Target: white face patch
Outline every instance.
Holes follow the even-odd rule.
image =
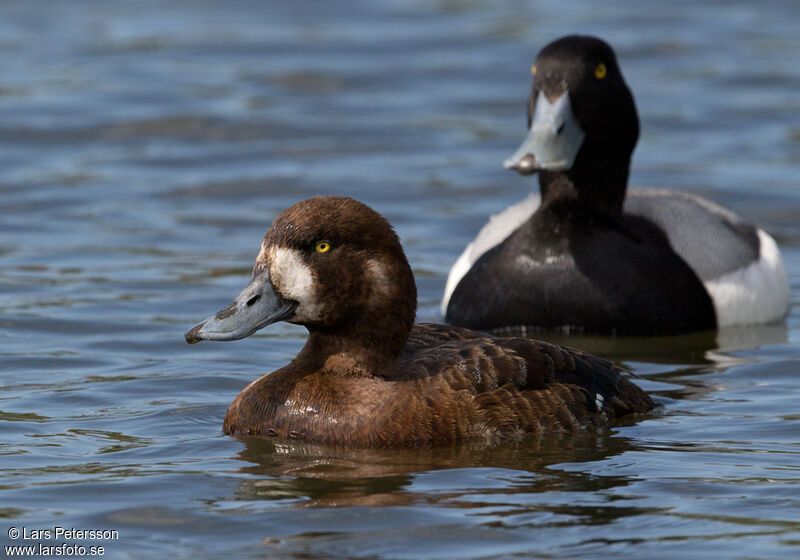
[[[316,278],[310,267],[304,263],[302,257],[299,252],[293,249],[280,247],[268,249],[271,254],[270,265],[270,277],[274,287],[282,298],[299,302],[294,315],[289,322],[299,322],[316,319],[320,311],[316,291]]]

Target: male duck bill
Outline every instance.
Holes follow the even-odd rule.
[[[658,189],[636,189],[626,194],[631,155],[638,139],[639,127],[635,104],[610,46],[595,37],[571,36],[558,39],[541,50],[533,66],[534,80],[528,104],[529,133],[519,148],[503,165],[524,175],[538,172],[540,191],[490,219],[450,270],[441,309],[447,323],[485,330],[512,327],[610,334],[675,334],[743,324],[765,323],[782,319],[788,310],[789,294],[787,274],[775,241],[767,234],[721,206],[695,195]]]
[[[527,136],[516,152],[504,162],[504,167],[515,170],[522,174],[528,174],[541,170],[561,171],[569,169],[572,165],[585,136],[584,132],[576,122],[571,109],[568,92],[563,92],[552,103],[544,91],[540,91],[537,97],[535,113]]]
[[[190,329],[185,335],[187,342],[240,339],[269,324],[281,320],[304,325],[310,333],[305,345],[293,362],[249,384],[232,403],[225,418],[224,431],[229,434],[250,434],[365,447],[411,446],[472,440],[491,442],[522,435],[572,431],[601,426],[624,414],[650,411],[653,401],[608,361],[580,351],[523,338],[497,338],[458,327],[414,323],[417,287],[398,238],[386,220],[367,206],[345,197],[316,197],[291,206],[275,220],[263,240],[250,283],[231,305]]]

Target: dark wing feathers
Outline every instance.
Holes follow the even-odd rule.
[[[529,372],[527,382],[521,390],[543,389],[555,384],[569,385],[579,387],[585,394],[587,410],[592,411],[600,411],[612,418],[635,412],[646,412],[654,408],[654,403],[646,393],[624,376],[621,370],[610,361],[579,350],[555,345],[535,340],[522,338],[500,338],[493,341],[497,344],[512,350],[524,358],[529,365]]]
[[[412,332],[407,349],[408,362],[406,372],[413,377],[423,377],[434,372],[444,376],[449,387],[455,390],[465,389],[476,395],[485,407],[506,411],[508,418],[495,420],[502,423],[513,422],[512,416],[534,418],[538,415],[564,416],[562,424],[577,415],[581,417],[580,424],[586,424],[583,418],[601,412],[610,419],[634,412],[647,412],[655,405],[648,395],[626,378],[612,362],[581,351],[526,338],[498,338],[466,329],[440,325],[417,324]]]
[[[513,350],[533,366],[526,385],[521,389],[544,389],[551,383],[572,384],[581,387],[587,391],[593,402],[598,392],[605,397],[612,397],[617,391],[617,387],[621,377],[617,368],[610,361],[576,350],[569,349],[536,340],[521,338],[502,338],[494,340],[498,345]]]

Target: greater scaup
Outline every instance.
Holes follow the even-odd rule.
[[[449,275],[441,307],[447,323],[481,329],[513,327],[580,332],[650,335],[680,333],[778,320],[787,314],[789,296],[788,279],[777,245],[770,236],[719,205],[691,194],[652,189],[634,189],[625,198],[631,155],[638,138],[639,124],[633,97],[624,80],[611,47],[601,39],[585,36],[567,36],[550,43],[539,53],[532,69],[535,78],[528,104],[529,133],[519,149],[503,165],[524,175],[538,172],[541,195],[536,194],[492,217],[456,262]]]
[[[189,330],[184,337],[190,344],[203,340],[232,340],[246,337],[270,323],[282,320],[306,326],[310,334],[304,347],[290,364],[253,382],[242,391],[229,408],[224,423],[225,434],[251,434],[366,447],[410,446],[468,440],[493,441],[529,433],[572,432],[587,427],[598,427],[623,414],[649,411],[654,405],[649,396],[620,373],[612,363],[583,352],[524,338],[499,338],[458,327],[415,323],[416,289],[413,275],[395,232],[383,217],[360,202],[345,197],[316,197],[293,205],[276,218],[265,236],[248,285],[230,305]]]

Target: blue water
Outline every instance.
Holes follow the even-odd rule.
[[[119,539],[45,542],[103,546],[110,558],[708,558],[800,558],[800,142],[800,4],[791,0],[686,2],[471,2],[466,0],[358,2],[36,2],[7,0],[0,4],[0,437],[0,544],[37,544],[39,540],[10,539],[9,529],[114,529]],[[315,193],[352,195],[384,213],[398,229],[415,272],[420,292],[419,320],[435,322],[448,268],[489,215],[526,196],[536,184],[500,167],[524,135],[530,63],[541,46],[569,31],[596,33],[613,43],[639,108],[643,131],[632,168],[632,185],[678,188],[710,197],[757,222],[778,239],[789,271],[794,303],[785,324],[728,330],[715,336],[639,339],[583,338],[557,339],[621,361],[665,407],[651,416],[598,433],[485,449],[467,446],[423,451],[348,451],[223,436],[220,427],[227,406],[247,382],[288,362],[303,344],[304,329],[281,323],[238,343],[185,345],[185,329],[225,305],[245,284],[262,235],[278,211]]]

